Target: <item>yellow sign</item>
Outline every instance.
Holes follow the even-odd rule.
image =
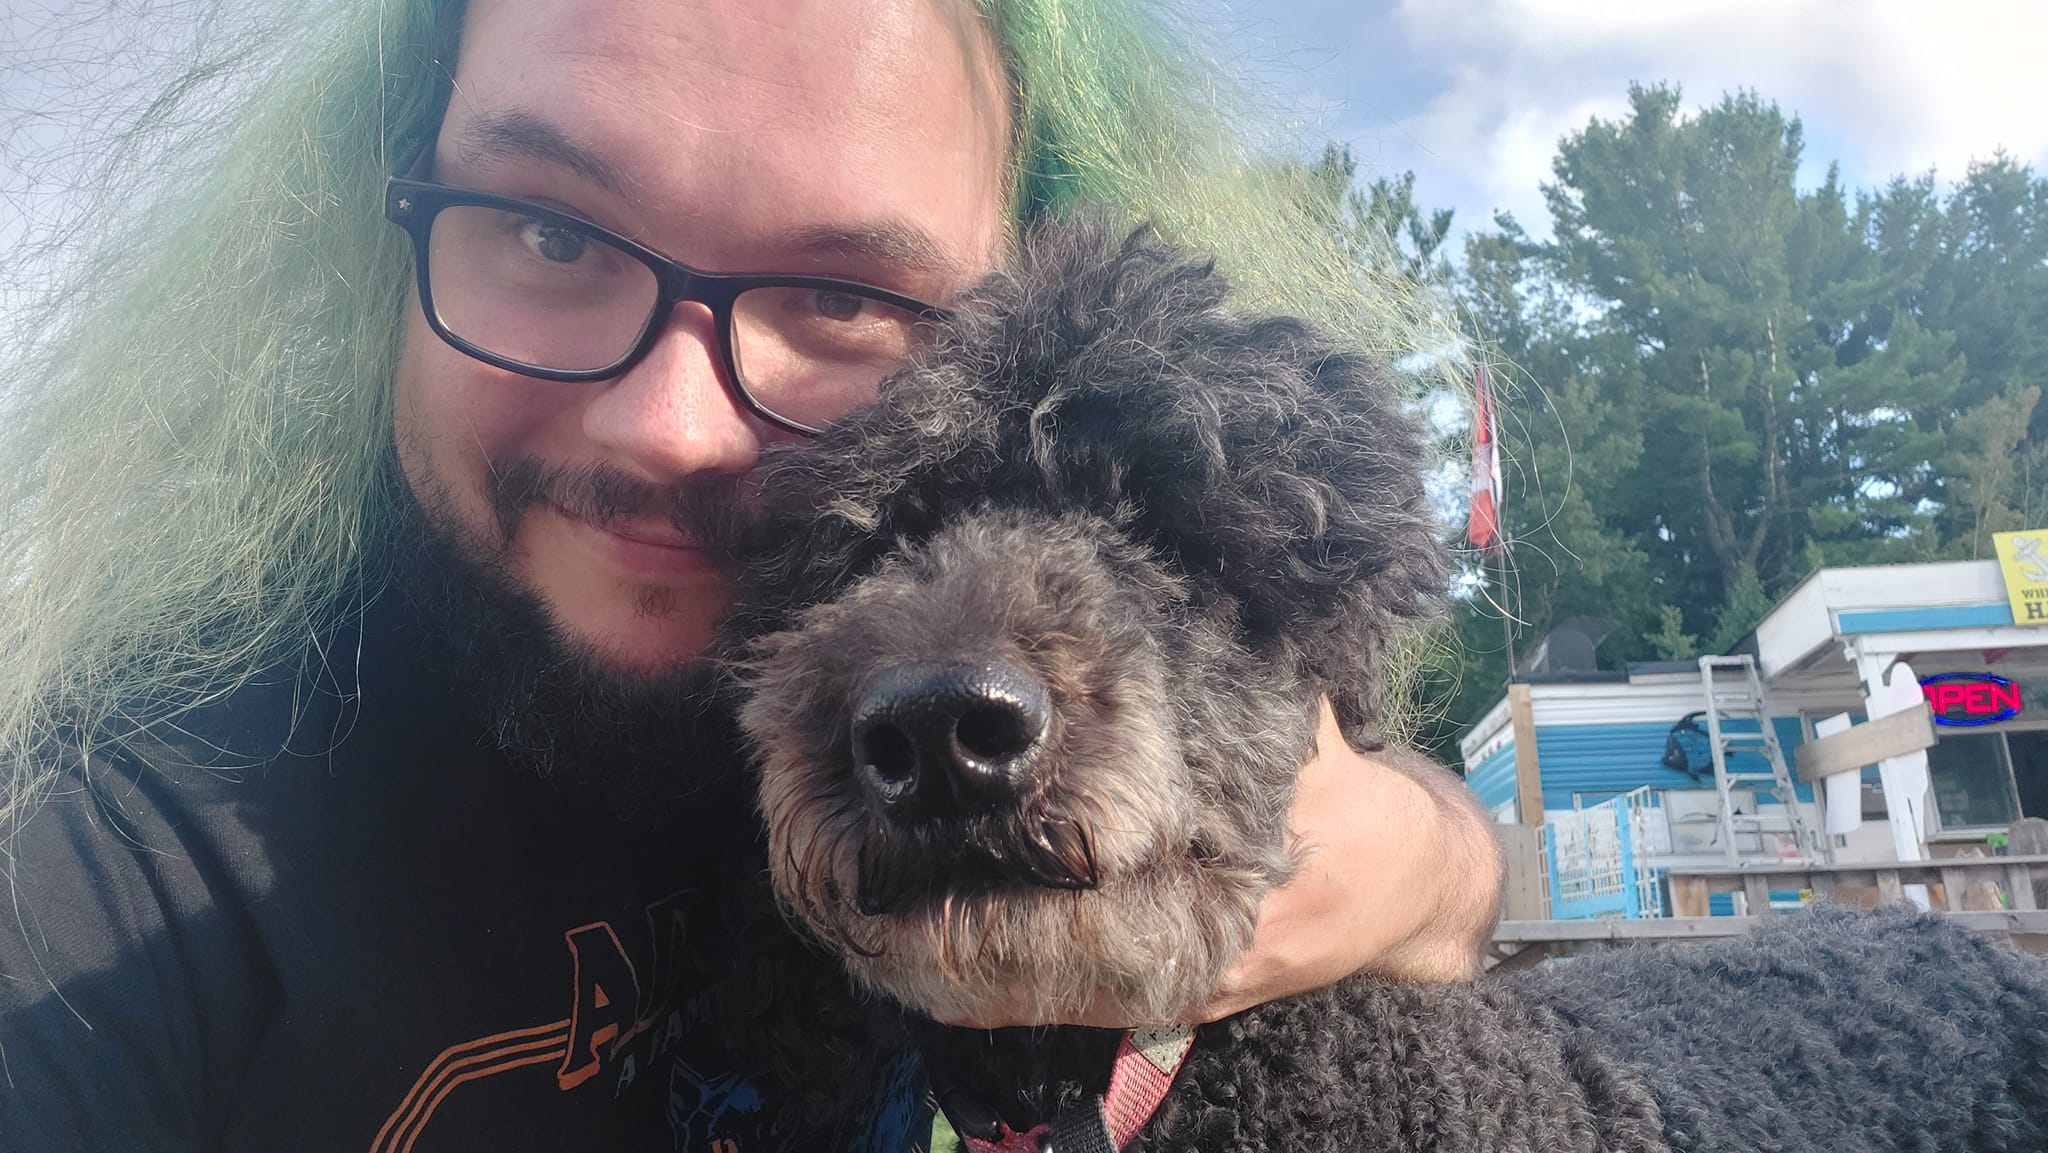
[[[2048,625],[2048,529],[1994,534],[1993,539],[2014,620],[2019,625]]]

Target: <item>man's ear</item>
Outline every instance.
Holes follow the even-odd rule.
[[[783,512],[786,543],[765,596],[791,605],[815,599],[901,541],[921,539],[951,509],[985,502],[1092,510],[1119,519],[1172,555],[1213,606],[1234,608],[1247,642],[1315,677],[1334,696],[1377,681],[1381,644],[1405,620],[1430,613],[1448,583],[1444,557],[1423,502],[1423,437],[1392,371],[1291,317],[1255,315],[1241,306],[1211,263],[1164,243],[1148,229],[1130,230],[1080,212],[1033,226],[1012,265],[965,295],[925,356],[885,385],[878,404],[839,423],[811,442],[766,454],[761,469],[769,508]]]
[[[1248,641],[1288,652],[1332,689],[1376,673],[1383,643],[1406,622],[1434,612],[1449,584],[1444,552],[1426,505],[1422,479],[1426,455],[1421,433],[1391,372],[1369,358],[1337,349],[1294,321],[1217,322],[1217,345],[1193,363],[1183,390],[1160,390],[1126,418],[1137,437],[1129,487],[1160,541],[1169,544],[1189,574],[1237,602]]]

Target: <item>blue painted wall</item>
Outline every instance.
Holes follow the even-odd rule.
[[[1572,809],[1575,795],[1587,806],[1636,788],[1691,789],[1702,787],[1687,775],[1660,765],[1670,722],[1589,725],[1537,725],[1537,741],[1545,809]],[[1790,770],[1795,748],[1802,738],[1797,717],[1773,717],[1773,726]],[[1768,763],[1756,753],[1742,752],[1730,759],[1730,770],[1737,772],[1768,772]],[[1485,782],[1502,800],[1514,794],[1512,749],[1508,749],[1504,772],[1505,786],[1497,785],[1490,775]],[[1501,753],[1484,760],[1469,781],[1490,768]],[[1799,783],[1797,793],[1803,800],[1811,800],[1810,787]],[[1732,721],[1723,728],[1736,731],[1738,723]],[[1767,795],[1759,803],[1774,803]],[[1755,732],[1753,721],[1746,730]]]
[[[1467,784],[1478,796],[1482,804],[1490,810],[1515,799],[1516,792],[1514,744],[1512,741],[1468,768],[1465,779]]]
[[[1709,916],[1734,916],[1734,894],[1722,892],[1709,894]],[[1774,907],[1801,905],[1801,893],[1797,890],[1770,890],[1770,901]]]
[[[1840,612],[1837,617],[1837,631],[1844,636],[1870,633],[2009,626],[2015,623],[2009,603],[1987,605],[1943,606]]]

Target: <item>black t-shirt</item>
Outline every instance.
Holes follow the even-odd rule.
[[[0,1150],[412,1153],[545,1150],[746,1153],[822,1148],[899,1152],[920,1146],[930,1122],[915,1056],[820,1039],[817,1068],[842,1071],[865,1105],[829,1122],[795,1115],[788,1069],[753,1050],[760,1034],[810,1010],[776,1001],[774,981],[751,969],[733,911],[763,907],[739,891],[762,883],[752,855],[755,827],[743,803],[708,800],[662,823],[620,823],[602,799],[527,776],[501,762],[449,705],[447,691],[407,662],[404,637],[369,630],[359,678],[269,676],[182,723],[178,737],[140,755],[68,757],[59,786],[4,846],[0,926]]]

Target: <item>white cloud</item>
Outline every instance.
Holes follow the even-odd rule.
[[[1426,202],[1453,204],[1465,227],[1483,226],[1492,208],[1505,207],[1539,231],[1547,220],[1539,192],[1559,137],[1582,127],[1589,117],[1621,115],[1629,82],[1676,81],[1691,105],[1710,103],[1729,90],[1751,88],[1805,122],[1814,175],[1830,160],[1839,160],[1851,186],[1874,187],[1896,174],[1935,170],[1950,179],[2001,147],[2023,161],[2048,168],[2048,97],[2037,81],[2040,45],[2048,40],[2048,5],[2024,0],[1935,3],[1881,0],[1854,4],[1817,0],[1401,0],[1394,19],[1407,51],[1445,77],[1444,88],[1394,129],[1362,133],[1379,141],[1361,149],[1385,168],[1414,167]]]

